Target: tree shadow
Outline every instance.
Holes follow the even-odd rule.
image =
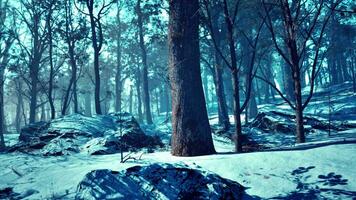
[[[348,184],[348,179],[344,179],[342,175],[331,172],[325,175],[319,175],[317,181],[311,182],[306,181],[312,176],[305,174],[316,167],[314,166],[310,166],[308,167],[300,167],[292,171],[291,174],[294,178],[293,182],[297,184],[296,190],[284,196],[279,196],[270,199],[283,199],[294,200],[325,199],[356,199],[356,191],[348,191],[340,188],[335,188],[335,186],[344,186]]]

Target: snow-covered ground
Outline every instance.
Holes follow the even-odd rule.
[[[183,158],[171,156],[169,152],[159,152],[148,154],[144,154],[140,160],[123,164],[119,162],[120,158],[119,154],[94,156],[79,154],[67,156],[53,157],[30,156],[25,154],[15,153],[0,155],[0,188],[13,187],[15,192],[23,193],[29,190],[37,191],[26,199],[49,199],[53,198],[72,199],[75,193],[77,184],[81,181],[86,173],[96,169],[103,169],[122,170],[135,165],[145,165],[158,162],[173,163],[184,163],[194,168],[201,167],[201,169],[216,173],[223,177],[236,181],[248,188],[246,192],[250,195],[262,198],[283,198],[288,199],[295,198],[300,199],[298,195],[303,195],[304,199],[314,199],[313,194],[320,198],[337,199],[352,199],[356,197],[356,172],[354,167],[356,163],[355,155],[356,151],[356,144],[348,144],[332,145],[305,150],[262,152],[239,154],[225,153],[228,148],[232,149],[231,145],[215,144],[219,153],[215,155]]]
[[[333,130],[330,135],[325,131],[313,131],[307,135],[307,143],[302,145],[295,145],[295,135],[283,133],[267,133],[255,128],[244,127],[243,132],[259,144],[270,148],[261,152],[233,154],[234,145],[230,139],[213,134],[214,146],[219,153],[215,155],[185,158],[170,156],[169,146],[156,152],[143,154],[139,152],[132,156],[140,159],[135,161],[131,160],[125,163],[120,163],[120,154],[104,155],[90,155],[82,153],[53,157],[35,156],[17,152],[5,154],[0,154],[0,189],[13,186],[14,192],[20,193],[28,199],[74,199],[77,185],[88,172],[98,169],[109,169],[117,171],[123,170],[136,165],[146,165],[157,163],[185,164],[192,168],[197,168],[215,173],[223,177],[236,181],[247,188],[245,193],[257,199],[356,199],[356,128],[350,128],[346,130]],[[330,99],[326,98],[327,88],[317,88],[315,96],[306,110],[306,114],[324,121],[331,117],[332,122],[356,124],[356,95],[344,88],[348,83],[331,90]],[[159,135],[164,143],[168,144],[170,139],[171,125],[167,123],[166,114],[163,113],[153,126],[140,125],[147,135]],[[259,107],[260,111],[278,110],[287,113],[293,113],[288,106],[280,102],[273,104],[266,104]],[[7,146],[17,143],[18,134],[6,135]],[[217,116],[210,116],[211,125],[217,125]],[[233,122],[232,115],[229,120]]]

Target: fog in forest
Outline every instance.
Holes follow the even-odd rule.
[[[351,199],[356,197],[356,177],[351,168],[356,164],[355,160],[350,158],[356,151],[356,3],[351,0],[44,0],[0,0],[0,163],[0,172],[0,199],[246,199]],[[185,173],[190,174],[185,183]]]

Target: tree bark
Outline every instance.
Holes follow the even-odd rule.
[[[172,146],[172,154],[178,156],[194,156],[211,154],[215,153],[211,132],[208,119],[202,84],[200,65],[199,34],[199,0],[171,0],[169,12],[169,32],[168,36],[169,46],[169,73],[172,97],[172,124],[173,130],[171,142]]]

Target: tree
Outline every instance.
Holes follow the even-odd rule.
[[[235,152],[242,152],[242,130],[241,115],[244,110],[248,104],[251,96],[251,90],[256,53],[256,50],[259,39],[260,34],[264,23],[263,19],[256,31],[256,36],[252,40],[246,37],[253,50],[251,57],[249,69],[247,74],[246,95],[245,100],[241,106],[240,100],[241,100],[239,91],[240,87],[240,84],[239,80],[241,76],[241,66],[238,66],[238,62],[236,50],[235,26],[240,3],[240,1],[236,1],[234,5],[230,7],[227,0],[223,0],[222,7],[224,18],[227,34],[227,39],[229,54],[229,58],[223,54],[223,52],[216,39],[217,39],[214,31],[212,18],[211,14],[211,6],[209,1],[205,0],[204,5],[206,13],[206,18],[208,26],[214,46],[216,50],[219,54],[228,68],[230,69],[231,75],[233,94],[233,108],[234,112],[235,132]]]
[[[147,55],[147,51],[144,40],[143,19],[143,14],[141,8],[141,0],[137,1],[136,9],[136,13],[138,18],[138,23],[137,21],[138,26],[139,36],[139,44],[141,52],[141,56],[143,68],[142,67],[143,87],[143,91],[144,97],[143,101],[144,105],[146,120],[148,124],[152,124],[153,123],[152,118],[150,104],[150,98],[148,80],[148,72]]]
[[[64,3],[65,15],[64,30],[62,30],[62,34],[66,44],[67,44],[68,50],[69,63],[71,67],[71,77],[69,83],[65,92],[64,100],[61,113],[63,115],[65,115],[68,109],[70,102],[70,97],[73,96],[74,113],[79,113],[77,84],[78,80],[78,61],[79,55],[77,48],[78,43],[82,40],[87,37],[87,29],[82,18],[77,19],[76,21],[75,16],[73,13],[73,5],[71,0],[66,0]]]
[[[264,0],[263,3],[267,19],[267,26],[270,31],[274,45],[277,51],[282,57],[288,65],[290,67],[293,79],[294,91],[294,96],[295,102],[290,101],[274,84],[265,79],[278,93],[290,106],[295,111],[296,119],[296,143],[305,143],[305,132],[303,124],[303,111],[311,100],[314,90],[314,83],[320,68],[320,58],[322,41],[327,23],[332,15],[337,6],[342,0],[332,1],[331,8],[327,6],[328,2],[324,0],[318,2],[313,5],[305,6],[301,0],[293,0],[291,3],[287,0],[276,0],[268,3]],[[311,70],[310,85],[309,93],[305,101],[302,100],[301,74],[303,67],[303,56],[306,52],[308,42],[312,42],[314,46],[312,62],[310,66]],[[274,8],[278,8],[278,12],[279,12],[283,22],[283,30],[285,34],[285,38],[282,40],[287,52],[282,48],[278,37],[276,28],[273,23],[270,13]],[[313,19],[307,22],[307,18]],[[320,29],[316,30],[319,25]]]
[[[115,79],[115,92],[116,96],[115,107],[115,111],[117,112],[121,111],[122,103],[122,78],[122,66],[121,62],[122,56],[122,49],[121,45],[122,35],[121,19],[120,15],[121,7],[121,3],[119,0],[117,3],[117,20],[116,18],[117,24],[117,39],[116,37],[117,45],[117,63]]]
[[[46,49],[47,45],[47,35],[46,31],[47,24],[45,18],[45,11],[43,7],[44,2],[39,0],[21,0],[20,2],[23,10],[17,11],[21,17],[21,20],[26,24],[27,28],[30,33],[31,47],[27,47],[23,41],[22,42],[18,35],[16,38],[18,42],[27,56],[27,63],[29,71],[29,75],[28,79],[25,75],[21,78],[24,78],[28,84],[30,91],[30,102],[29,109],[30,107],[29,123],[34,123],[36,120],[36,111],[38,107],[38,97],[40,89],[40,85],[39,76],[40,66],[43,61],[43,54]]]
[[[53,27],[52,23],[53,19],[53,12],[55,8],[56,4],[56,0],[51,0],[47,3],[46,7],[47,11],[46,21],[47,27],[48,47],[49,59],[50,71],[48,89],[48,100],[50,105],[51,111],[51,119],[55,119],[55,112],[56,114],[55,108],[53,94],[53,88],[55,71],[53,57]]]
[[[218,117],[219,123],[225,131],[229,130],[230,125],[227,106],[226,99],[224,82],[223,80],[224,64],[223,60],[216,49],[213,46],[214,50],[214,62],[213,67],[210,67],[213,77],[215,87],[215,91],[217,99],[218,109]],[[218,45],[220,49],[223,44],[223,40],[226,33],[223,28],[220,22],[221,18],[219,14],[220,10],[219,9],[219,2],[214,2],[215,7],[211,10],[212,22],[212,31],[214,31],[214,34],[217,45]],[[212,65],[206,61],[203,57],[202,60],[208,65]],[[208,25],[205,19],[205,26],[209,26]],[[210,53],[208,56],[211,57]]]
[[[10,54],[9,52],[12,45],[14,41],[14,37],[12,31],[6,27],[5,22],[8,16],[8,10],[7,5],[8,7],[8,1],[5,1],[3,5],[2,0],[0,0],[0,152],[4,147],[5,149],[5,144],[4,135],[6,130],[5,129],[5,125],[4,104],[4,94],[5,72],[5,68],[7,67],[9,60]]]
[[[169,44],[169,74],[171,86],[172,98],[172,125],[173,129],[172,138],[172,154],[178,156],[193,156],[211,154],[215,153],[211,132],[207,115],[206,105],[203,92],[200,68],[199,33],[199,0],[170,0],[169,11],[169,32],[168,36]]]
[[[109,3],[105,3],[105,1],[102,2],[102,5],[99,7],[98,3],[93,0],[81,0],[79,1],[84,3],[87,9],[88,13],[85,12],[81,10],[77,7],[80,12],[88,16],[89,16],[91,29],[91,36],[92,44],[94,52],[94,58],[95,92],[95,106],[96,114],[102,114],[100,94],[100,75],[99,58],[101,50],[102,49],[104,40],[103,35],[103,28],[101,22],[102,17],[108,13],[110,6],[116,1],[110,1]],[[95,14],[94,10],[98,8],[98,12]]]

